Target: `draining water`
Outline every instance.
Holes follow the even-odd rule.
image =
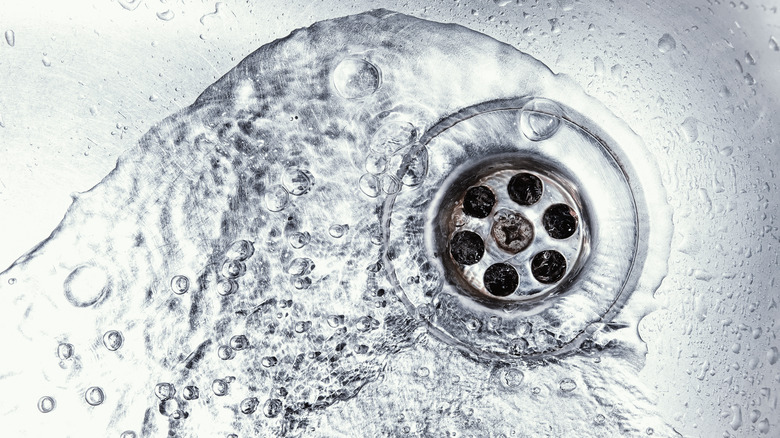
[[[482,34],[386,11],[377,11],[319,23],[256,51],[209,88],[192,105],[162,121],[118,161],[116,169],[90,191],[77,195],[62,223],[49,238],[0,275],[8,345],[20,346],[1,382],[6,393],[17,395],[2,421],[10,436],[44,436],[49,429],[77,436],[447,436],[602,436],[677,435],[637,376],[646,350],[637,332],[640,319],[653,308],[651,297],[665,275],[671,236],[671,217],[659,172],[640,138],[622,121],[566,78],[554,75],[542,63]],[[30,410],[46,417],[36,422],[15,414]],[[661,51],[675,50],[674,40],[665,40]],[[167,22],[176,16],[169,10],[157,15]]]

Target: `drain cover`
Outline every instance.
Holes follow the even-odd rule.
[[[404,190],[389,198],[386,207],[387,246],[386,258],[405,301],[442,339],[481,355],[504,357],[532,357],[567,351],[577,346],[590,325],[606,316],[619,300],[631,277],[633,265],[638,258],[640,218],[636,202],[640,188],[630,184],[629,172],[615,156],[616,143],[583,115],[557,102],[540,98],[524,97],[485,103],[465,109],[445,119],[424,133],[406,163],[407,172],[419,173],[419,157],[426,158],[426,175],[413,190]]]

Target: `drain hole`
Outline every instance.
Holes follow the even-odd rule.
[[[456,262],[462,265],[472,265],[478,263],[484,254],[484,243],[481,237],[476,233],[469,231],[461,231],[454,235],[450,242],[450,251],[453,258]]]
[[[491,233],[497,244],[500,248],[512,254],[516,254],[528,247],[532,240],[534,233],[532,224],[524,217],[520,214],[506,210],[500,210],[496,215],[496,219],[492,228]]]
[[[477,218],[484,218],[488,216],[492,210],[495,203],[495,196],[490,188],[483,186],[478,186],[467,189],[463,203],[463,210],[465,214]]]
[[[496,263],[487,268],[483,277],[483,281],[488,292],[495,296],[505,297],[514,292],[519,283],[519,277],[515,268],[508,264],[502,263]]]
[[[577,218],[575,213],[568,205],[562,204],[554,204],[545,211],[543,218],[543,225],[547,232],[552,238],[559,239],[565,239],[573,235],[577,228]]]
[[[545,250],[535,255],[531,264],[531,270],[534,277],[540,282],[546,284],[554,283],[560,280],[564,276],[567,265],[564,256],[560,253],[554,250]]]
[[[527,173],[518,173],[511,178],[507,187],[509,197],[515,202],[524,206],[534,205],[541,198],[543,189],[542,182],[537,176]]]

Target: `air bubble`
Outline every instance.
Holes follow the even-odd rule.
[[[483,240],[479,235],[471,231],[461,231],[454,234],[450,242],[450,252],[454,260],[461,265],[472,265],[478,263],[484,255],[485,248]]]
[[[328,325],[333,328],[336,328],[343,324],[344,324],[345,318],[343,315],[330,315],[327,319]]]
[[[520,115],[520,129],[524,136],[532,141],[540,141],[552,137],[558,130],[561,123],[561,108],[555,103],[546,99],[536,99],[530,100],[523,108]]]
[[[230,279],[234,279],[239,277],[245,274],[246,270],[246,265],[242,262],[237,260],[233,260],[229,259],[224,262],[221,269],[221,272],[223,276]]]
[[[343,237],[346,232],[348,231],[349,227],[348,225],[344,224],[335,224],[331,226],[330,225],[328,232],[331,237],[335,238],[339,238]]]
[[[467,190],[463,201],[463,212],[467,215],[477,218],[486,218],[490,213],[495,205],[496,199],[495,195],[490,188],[483,186],[475,186],[477,187],[472,187]]]
[[[500,382],[503,387],[508,388],[515,388],[519,386],[523,382],[524,378],[524,373],[519,370],[511,368],[506,368],[500,375]]]
[[[108,288],[109,279],[104,270],[92,265],[84,265],[75,269],[69,274],[64,283],[64,288],[66,299],[73,305],[77,307],[87,307],[96,304],[105,295]]]
[[[488,292],[495,296],[504,297],[513,293],[519,284],[519,276],[515,268],[508,264],[502,263],[496,263],[487,268],[483,276],[484,285]]]
[[[315,266],[311,259],[303,257],[301,258],[297,258],[292,260],[288,266],[286,271],[289,275],[296,276],[300,276],[309,274],[313,270]]]
[[[375,175],[369,173],[365,173],[359,180],[358,185],[361,192],[367,196],[372,198],[376,198],[380,194],[381,190],[381,184],[379,180]]]
[[[235,356],[235,352],[230,346],[226,345],[223,345],[218,348],[218,357],[222,360],[230,360],[234,358]]]
[[[510,199],[520,205],[525,206],[533,205],[541,199],[543,188],[542,180],[533,174],[525,173],[518,173],[511,178],[507,186],[507,191]]]
[[[378,153],[390,156],[410,145],[417,139],[418,132],[414,125],[408,122],[402,121],[392,121],[384,124],[376,131],[372,137],[370,149]]]
[[[189,288],[189,280],[186,276],[182,275],[175,275],[171,280],[170,286],[172,291],[176,294],[179,295],[183,294],[187,292]]]
[[[303,333],[307,331],[311,328],[312,324],[310,321],[300,321],[295,324],[294,329],[295,333]]]
[[[366,157],[365,166],[365,170],[370,174],[376,174],[374,175],[382,174],[386,169],[387,164],[387,160],[385,156],[380,154],[372,153]]]
[[[244,335],[236,335],[231,338],[229,342],[230,346],[233,350],[240,351],[248,348],[249,344],[248,338]]]
[[[402,185],[400,181],[393,175],[386,174],[382,175],[380,179],[382,190],[385,194],[392,195],[398,193],[401,189]]]
[[[303,290],[307,289],[311,286],[312,282],[311,278],[307,277],[296,277],[293,281],[293,285],[295,289],[299,290]]]
[[[140,4],[143,0],[118,0],[119,4],[125,9],[131,11],[135,10]]]
[[[562,204],[555,204],[550,207],[544,212],[543,219],[543,225],[548,234],[555,239],[565,239],[572,236],[576,232],[578,220],[575,213],[568,205]]]
[[[241,401],[240,406],[240,411],[244,414],[251,414],[255,412],[259,404],[259,400],[255,397],[250,397]]]
[[[108,330],[103,336],[103,343],[106,348],[110,351],[115,351],[122,347],[124,341],[123,336],[121,332],[116,330]]]
[[[545,250],[535,255],[531,263],[531,270],[534,277],[540,282],[546,284],[554,283],[560,280],[564,275],[566,270],[567,264],[563,255],[556,251],[552,250]]]
[[[125,430],[120,436],[120,438],[137,438],[137,434],[133,431],[129,430]]]
[[[560,390],[564,392],[570,392],[577,388],[577,385],[575,381],[570,378],[565,378],[560,381],[559,386]]]
[[[289,194],[282,185],[276,185],[269,187],[264,196],[264,199],[266,207],[269,211],[276,212],[283,210],[289,204]]]
[[[103,403],[105,399],[105,396],[103,391],[100,387],[94,386],[87,389],[85,393],[85,399],[88,404],[92,406],[97,406]]]
[[[226,252],[226,257],[230,259],[236,259],[234,260],[244,261],[249,258],[253,255],[255,250],[252,242],[245,240],[236,240],[231,244],[229,248]]]
[[[217,396],[225,396],[228,391],[228,385],[226,381],[222,379],[215,379],[212,383],[211,387],[213,392]]]
[[[272,356],[266,356],[261,359],[261,364],[262,366],[267,368],[274,367],[278,363],[278,359],[276,357]]]
[[[216,288],[218,294],[222,296],[227,296],[231,295],[237,291],[238,285],[236,281],[232,279],[220,278],[217,283]]]
[[[290,246],[296,249],[300,249],[307,245],[311,241],[311,236],[309,232],[296,232],[291,234],[288,238],[288,243],[289,241]]]
[[[312,185],[313,178],[309,172],[301,169],[287,169],[282,177],[282,185],[289,193],[295,196],[300,196],[309,192],[313,184]]]
[[[38,410],[42,413],[48,413],[52,411],[56,406],[56,402],[52,397],[48,396],[44,396],[39,399],[37,404]]]
[[[182,395],[185,400],[194,400],[199,398],[199,390],[196,386],[188,385],[190,386],[185,386],[184,391],[183,389]]]
[[[365,60],[352,57],[344,59],[337,65],[332,74],[332,78],[333,84],[338,94],[347,99],[356,99],[369,96],[378,90],[381,84],[381,74],[379,69],[371,63]]]
[[[57,348],[57,355],[60,360],[66,360],[71,358],[73,354],[74,348],[72,344],[66,343],[60,343]]]
[[[270,399],[265,402],[263,409],[263,412],[266,417],[271,418],[278,416],[281,411],[283,406],[281,400],[277,399]]]
[[[175,395],[176,391],[174,387],[171,383],[164,382],[162,383],[158,383],[155,387],[154,392],[160,401],[165,401],[172,398]]]

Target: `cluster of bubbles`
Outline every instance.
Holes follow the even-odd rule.
[[[398,193],[403,186],[415,186],[419,185],[427,172],[428,160],[427,150],[417,142],[419,138],[419,130],[411,123],[401,120],[394,120],[385,123],[379,127],[372,137],[369,146],[370,151],[366,157],[364,164],[366,172],[359,180],[358,185],[362,193],[371,198],[376,198],[381,194],[392,195]],[[405,167],[403,176],[399,177],[392,172]]]
[[[286,208],[291,201],[290,196],[302,196],[310,191],[314,183],[314,179],[311,173],[307,170],[295,168],[287,168],[284,172],[281,178],[281,183],[270,186],[266,191],[264,195],[265,206],[269,211],[276,212],[280,211]]]

